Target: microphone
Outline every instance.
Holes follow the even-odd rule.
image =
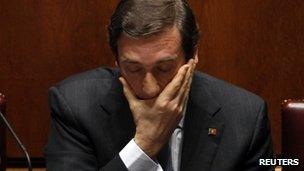
[[[18,145],[22,150],[25,156],[26,156],[28,168],[29,171],[32,171],[32,167],[30,157],[25,147],[18,137],[17,135],[11,126],[2,113],[0,109],[0,115],[1,121],[2,119],[5,125],[9,130],[9,131],[13,136]],[[3,99],[4,99],[4,95],[0,93],[0,102],[2,98]]]

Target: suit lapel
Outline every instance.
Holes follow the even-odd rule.
[[[106,96],[105,101],[102,101],[101,104],[102,109],[109,115],[105,118],[105,122],[103,124],[104,132],[105,130],[109,141],[108,145],[112,148],[109,150],[114,153],[111,155],[117,154],[134,136],[135,130],[135,126],[132,114],[129,108],[128,102],[123,94],[122,86],[117,78],[121,75],[116,71],[115,75],[113,78],[111,88]]]
[[[182,152],[181,165],[181,171],[196,170],[210,170],[218,146],[220,141],[223,130],[224,125],[220,122],[216,121],[215,116],[220,110],[220,106],[212,97],[208,88],[208,84],[203,82],[202,78],[198,78],[197,74],[195,74],[193,80],[190,91],[188,105],[185,117],[184,136]],[[214,131],[216,130],[216,133],[212,132],[209,132],[209,128]]]

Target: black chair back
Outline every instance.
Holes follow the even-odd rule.
[[[300,165],[302,165],[298,167],[294,166],[287,166],[283,167],[283,171],[295,171],[302,170],[304,166],[303,164],[304,158],[304,100],[296,100],[288,99],[290,100],[285,100],[282,104],[282,157],[284,158],[295,159],[295,158],[299,159]]]

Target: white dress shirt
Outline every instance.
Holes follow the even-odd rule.
[[[183,127],[186,108],[186,105],[183,111],[183,117],[179,123],[177,127],[172,134],[172,135],[169,142],[169,147],[170,151],[167,164],[165,169],[163,169],[159,163],[157,163],[148,156],[136,143],[133,138],[120,152],[119,155],[121,159],[129,171],[144,171],[142,170],[149,171],[179,171],[180,162],[181,158],[182,143],[183,137]],[[187,101],[186,99],[186,103],[187,105]]]

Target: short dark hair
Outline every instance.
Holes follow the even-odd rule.
[[[198,26],[196,22],[195,17],[192,10],[186,0],[121,0],[113,14],[111,18],[110,26],[108,26],[109,38],[109,43],[112,50],[115,56],[118,57],[118,48],[117,42],[122,33],[132,37],[138,37],[151,35],[159,32],[171,26],[177,26],[181,36],[182,40],[182,45],[185,55],[186,62],[193,57],[194,57],[200,35]]]

